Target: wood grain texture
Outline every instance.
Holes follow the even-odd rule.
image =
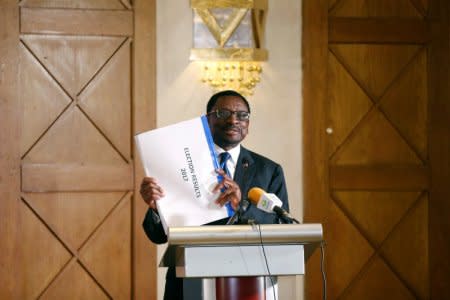
[[[99,229],[95,231],[89,240],[80,251],[80,261],[87,266],[99,283],[105,288],[112,299],[130,299],[132,291],[131,277],[132,267],[132,261],[131,249],[132,239],[131,230],[132,230],[130,214],[131,210],[131,193],[128,193],[114,209]],[[111,268],[110,264],[114,264],[114,268]]]
[[[155,104],[156,53],[155,48],[156,1],[135,1],[135,8],[126,0],[109,1],[99,0],[91,1],[23,0],[25,1],[0,1],[0,89],[1,121],[8,130],[2,130],[0,137],[2,143],[0,179],[2,197],[0,214],[2,246],[0,299],[54,298],[112,299],[156,299],[156,247],[149,242],[140,225],[147,207],[138,194],[140,180],[143,174],[139,161],[135,163],[132,134],[156,127]]]
[[[135,12],[135,31],[133,43],[133,88],[133,134],[156,128],[156,0],[134,0]],[[138,156],[137,149],[133,147],[134,167],[135,167],[134,180],[133,230],[133,276],[134,280],[133,287],[133,299],[157,299],[157,247],[149,241],[142,228],[142,222],[148,207],[142,199],[139,193],[140,183],[144,175],[144,172]]]
[[[86,35],[132,36],[133,32],[133,12],[126,10],[105,10],[69,9],[27,8],[20,9],[21,33],[26,34],[56,34],[77,35],[81,34]]]
[[[322,0],[303,0],[302,5],[303,19],[302,38],[303,86],[302,90],[303,100],[303,175],[304,217],[305,222],[316,222],[323,223],[325,240],[328,234],[327,229],[328,192],[326,167],[327,163],[327,153],[326,142],[324,142],[326,125],[323,117],[326,109],[327,85],[327,72],[328,26],[327,21],[328,1]],[[308,271],[305,280],[305,294],[307,299],[322,299],[322,292],[320,266],[320,252],[316,251],[308,261],[306,267]]]
[[[113,0],[115,1],[107,0],[83,0],[71,1],[49,0],[22,0],[21,5],[22,7],[59,8],[79,8],[100,9],[123,9],[126,7],[130,7],[126,0]]]
[[[418,165],[405,165],[393,166],[388,165],[384,166],[334,166],[330,167],[330,184],[331,188],[339,190],[371,190],[375,189],[388,190],[424,190],[429,188],[429,171],[426,167]]]
[[[367,19],[334,17],[329,19],[329,37],[330,43],[393,43],[422,44],[430,40],[429,25],[427,22],[420,19],[397,19],[393,18],[389,19]]]
[[[18,27],[19,17],[17,9],[17,1],[13,0],[0,1],[0,121],[1,125],[0,136],[0,189],[1,193],[0,208],[0,237],[1,241],[0,270],[0,299],[19,299],[24,298],[17,279],[22,276],[20,265],[21,260],[17,256],[19,244],[18,228],[19,219],[18,208],[20,196],[20,123],[21,119],[20,106],[18,99],[18,79],[19,49],[18,45],[19,35]]]
[[[433,41],[430,48],[429,57],[430,62],[429,66],[431,71],[429,95],[430,99],[430,122],[428,130],[429,136],[429,157],[432,168],[431,172],[432,184],[430,190],[429,223],[430,271],[430,299],[450,299],[450,260],[448,259],[450,251],[450,220],[449,216],[450,206],[450,186],[449,182],[450,174],[450,74],[450,3],[445,0],[430,0],[430,16],[436,20],[432,25]]]
[[[394,1],[388,0],[366,0],[362,1],[358,0],[342,0],[336,2],[336,5],[330,10],[330,16],[352,17],[359,18],[369,18],[373,17],[380,18],[394,17],[407,18],[421,18],[423,17],[421,13],[411,0],[398,0]]]
[[[449,265],[446,260],[449,250],[449,232],[448,201],[450,194],[448,185],[450,146],[449,72],[450,52],[449,4],[442,0],[366,1],[342,0],[328,2],[329,11],[320,13],[320,3],[304,3],[304,120],[304,135],[305,221],[318,220],[324,222],[324,236],[330,250],[327,256],[328,298],[333,299],[354,299],[364,297],[395,299],[448,299]],[[312,273],[306,275],[306,294],[308,299],[320,298],[320,282]],[[308,261],[308,265],[319,262],[317,256]],[[389,289],[390,293],[382,295],[380,289]],[[324,149],[329,156],[323,160]],[[318,202],[315,198],[316,194],[322,197]],[[322,133],[325,128],[328,135],[324,137]]]
[[[127,164],[121,165],[95,165],[67,164],[22,164],[22,190],[25,192],[77,191],[118,191],[129,190],[133,188],[133,167]]]

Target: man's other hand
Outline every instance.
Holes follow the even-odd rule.
[[[156,201],[157,201],[164,197],[165,196],[164,191],[159,185],[154,177],[144,177],[141,183],[140,192],[141,196],[145,202],[149,205],[150,208],[156,211],[157,211]]]

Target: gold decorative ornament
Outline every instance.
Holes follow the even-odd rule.
[[[267,7],[267,0],[191,0],[191,6],[193,10],[193,45],[190,56],[190,61],[201,61],[203,65],[202,70],[202,81],[209,84],[215,91],[233,89],[245,95],[252,95],[256,85],[260,80],[261,67],[260,62],[267,60],[268,55],[266,50],[262,48]]]

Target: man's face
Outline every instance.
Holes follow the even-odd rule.
[[[248,132],[249,120],[239,120],[236,113],[231,114],[228,118],[218,118],[216,114],[211,112],[208,116],[208,120],[214,142],[223,149],[228,150],[239,144],[246,136]],[[227,110],[232,112],[243,111],[248,112],[247,106],[241,98],[237,96],[221,96],[212,109],[212,112],[219,110]]]

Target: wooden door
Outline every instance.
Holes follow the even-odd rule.
[[[434,209],[448,207],[447,201],[450,194],[448,188],[437,188],[437,184],[448,175],[448,142],[449,124],[440,122],[450,117],[449,111],[438,111],[448,106],[433,89],[449,79],[445,76],[436,81],[435,43],[442,38],[448,41],[448,27],[433,28],[433,22],[442,23],[448,18],[448,7],[442,12],[439,8],[439,1],[381,1],[332,0],[328,1],[305,1],[304,11],[305,79],[304,107],[305,147],[305,221],[324,223],[326,247],[326,269],[328,280],[327,292],[330,299],[428,299],[444,290],[440,286],[449,277],[440,275],[430,288],[430,269],[439,255],[443,260],[447,255],[438,248],[450,249],[441,236],[449,228],[432,225],[442,223],[444,217]],[[317,253],[308,265],[307,294],[310,299],[319,299],[322,290]],[[431,171],[441,167],[446,171],[435,173]],[[436,157],[435,148],[444,150]],[[437,136],[433,129],[438,129],[441,135]],[[448,139],[443,145],[439,139]],[[441,271],[448,269],[448,264]]]
[[[9,68],[7,74],[13,83],[9,100],[14,109],[5,126],[15,129],[14,133],[1,141],[15,145],[9,148],[9,154],[16,158],[10,168],[17,171],[9,180],[14,184],[8,198],[10,216],[4,216],[16,229],[4,233],[13,239],[5,241],[13,259],[1,273],[9,287],[1,290],[2,298],[33,299],[126,299],[156,297],[155,249],[146,240],[140,226],[146,207],[134,191],[143,173],[134,159],[133,134],[153,127],[153,96],[154,66],[152,44],[154,3],[135,1],[134,8],[128,0],[68,1],[24,0],[4,2],[2,11],[11,37],[7,45],[12,58],[7,65],[16,60],[15,68]],[[136,65],[147,62],[147,69]]]

